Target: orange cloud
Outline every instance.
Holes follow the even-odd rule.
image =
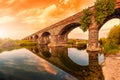
[[[14,17],[10,16],[2,16],[4,17],[0,17],[0,24],[3,23],[1,24],[5,23],[9,23],[13,21],[14,21]]]
[[[54,21],[55,17],[58,21],[67,17],[76,12],[80,11],[82,9],[80,9],[83,4],[82,4],[83,2],[85,6],[84,0],[78,1],[80,0],[59,0],[58,3],[54,3],[50,5],[45,7],[44,9],[40,9],[37,7],[33,7],[29,9],[24,9],[19,12],[18,15],[18,16],[22,17],[20,16],[22,15],[24,19],[23,21],[26,20],[24,21],[29,23],[33,22],[37,22],[36,23],[38,22],[39,24],[43,24],[52,19],[50,18],[53,18],[53,20],[52,20],[54,24]],[[32,1],[33,0],[29,1],[29,3],[26,4],[28,4],[28,6],[30,2],[34,2]],[[28,1],[26,0],[23,2],[27,2]],[[48,25],[50,25],[49,22]]]
[[[76,12],[80,11],[87,6],[89,6],[93,4],[95,0],[63,0],[0,0],[0,14],[0,24],[5,26],[6,27],[10,27],[14,29],[19,27],[22,27],[18,30],[21,31],[22,33],[22,34],[15,31],[17,36],[19,35],[24,36],[22,37],[29,35],[27,34],[31,34],[35,31],[37,31],[48,26],[57,22],[76,13]],[[8,36],[11,33],[12,35],[13,30],[11,31],[9,29],[9,33]],[[26,32],[26,30],[24,29],[31,30]],[[15,29],[17,30],[19,29]],[[21,38],[20,36],[19,38]]]

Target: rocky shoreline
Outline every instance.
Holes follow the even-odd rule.
[[[106,80],[120,80],[120,51],[119,53],[114,55],[110,55],[106,57],[104,62],[103,65],[102,69],[105,79]]]

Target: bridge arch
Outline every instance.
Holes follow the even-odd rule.
[[[65,26],[59,33],[59,35],[65,35],[70,33],[68,32],[70,32],[74,29],[80,26],[80,23],[76,22],[77,23],[71,23]]]
[[[42,37],[50,36],[50,33],[48,32],[43,32],[41,36]]]
[[[116,25],[119,25],[120,23],[120,19],[118,18],[113,18],[109,20],[99,29],[99,35],[98,33],[99,37],[98,39],[103,38],[107,38],[111,29]]]
[[[63,27],[58,34],[58,38],[60,42],[60,43],[65,44],[67,43],[68,38],[68,34],[74,29],[80,26],[80,23],[78,22],[74,22],[76,23],[71,23]]]
[[[44,32],[41,34],[40,43],[41,44],[46,44],[46,45],[50,43],[50,35],[52,35],[48,32]]]
[[[36,33],[33,37],[34,41],[37,42],[39,37]]]

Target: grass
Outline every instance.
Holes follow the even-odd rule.
[[[26,40],[16,40],[15,43],[16,41],[17,45],[22,46],[34,46],[38,43],[30,41]]]
[[[8,50],[17,49],[23,47],[30,46],[34,46],[38,43],[26,40],[18,40],[4,39],[0,39],[0,52],[5,51],[3,50]]]
[[[78,49],[86,49],[87,45],[87,40],[79,39],[69,39],[67,43],[68,44],[67,47],[76,47]]]

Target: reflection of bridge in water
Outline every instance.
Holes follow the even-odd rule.
[[[54,47],[48,48],[47,46],[43,45],[42,46],[32,47],[34,48],[29,48],[30,52],[31,50],[32,52],[40,57],[41,57],[54,65],[65,71],[74,76],[78,79],[81,80],[104,80],[104,75],[103,77],[101,65],[99,65],[98,58],[98,53],[96,52],[92,53],[94,52],[89,52],[89,65],[85,66],[82,66],[77,64],[71,60],[68,56],[68,49],[64,47]]]

